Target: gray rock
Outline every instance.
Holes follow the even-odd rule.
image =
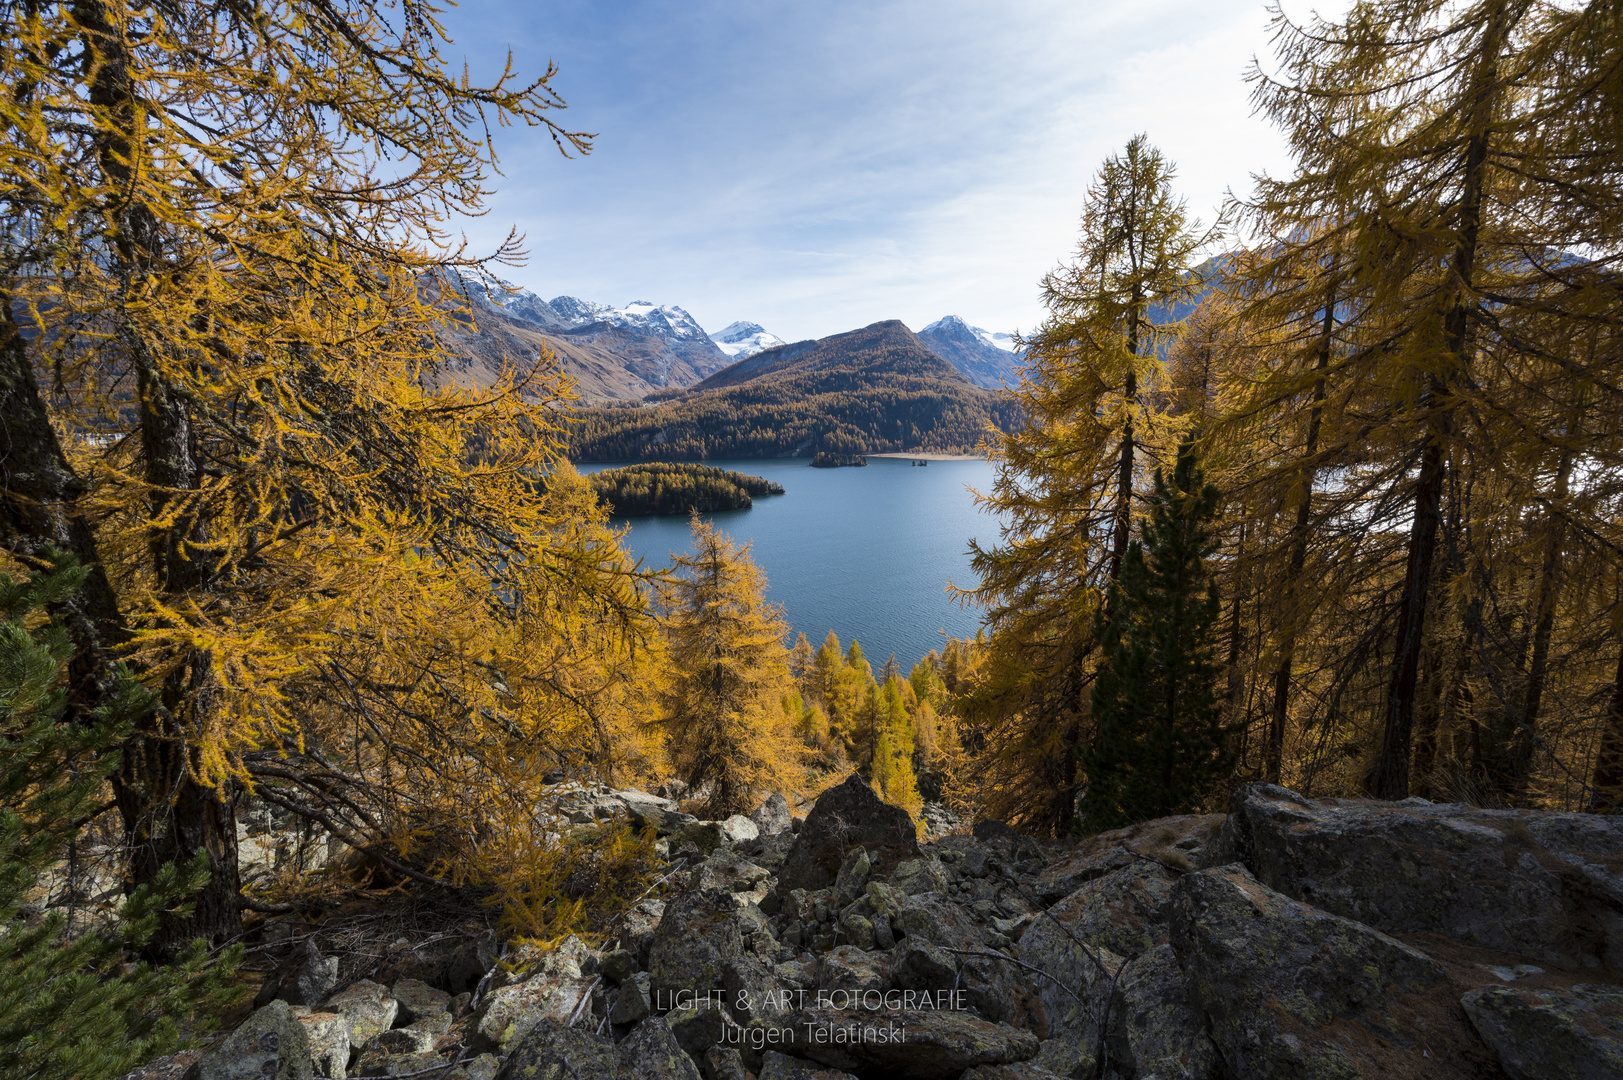
[[[1019,947],[1020,960],[1043,974],[1032,978],[1031,985],[1042,1007],[1050,1036],[1070,1040],[1087,1049],[1091,1056],[1100,1036],[1100,1024],[1109,1006],[1110,986],[1124,959],[1107,949],[1092,944],[1070,930],[1068,925],[1045,915],[1034,920],[1022,936]]]
[[[374,1047],[363,1054],[359,1060],[356,1075],[362,1077],[378,1077],[409,1076],[422,1074],[433,1068],[446,1066],[451,1063],[444,1057],[430,1051],[391,1053],[380,1047]]]
[[[676,802],[633,789],[619,793],[632,825],[639,827],[653,827],[659,836],[667,836],[679,829],[698,823],[699,818],[677,811]]]
[[[948,878],[939,860],[931,857],[901,861],[890,874],[890,886],[906,894],[917,894],[941,891],[948,886]]]
[[[1014,965],[989,954],[983,940],[982,930],[966,912],[940,895],[927,893],[907,897],[899,916],[892,920],[893,927],[911,941],[921,940],[933,943],[945,950],[963,950],[949,953],[959,973],[958,987],[965,991],[965,1002],[988,1020],[1000,1021],[1014,1016],[1014,1003],[1020,991]]]
[[[872,863],[865,849],[859,847],[847,855],[840,866],[834,885],[835,891],[848,901],[862,894],[867,883],[872,867]]]
[[[1623,1080],[1623,986],[1578,985],[1568,989],[1520,989],[1502,986],[1482,986],[1465,994],[1461,1002],[1474,1028],[1497,1056],[1510,1080],[1546,1080],[1557,1077],[1571,1077],[1586,1080]]]
[[[792,816],[786,800],[782,794],[774,792],[748,816],[757,827],[760,836],[772,836],[791,830]]]
[[[629,950],[622,948],[616,948],[605,954],[600,962],[600,970],[605,977],[616,984],[621,983],[638,971],[637,957]]]
[[[1519,810],[1479,810],[1460,804],[1313,801],[1274,785],[1250,784],[1236,792],[1227,829],[1236,852],[1261,882],[1298,900],[1391,933],[1432,932],[1459,942],[1569,966],[1623,965],[1623,817]]]
[[[304,1027],[316,1073],[332,1080],[345,1080],[352,1049],[348,1022],[343,1015],[335,1012],[311,1012],[299,1016],[298,1020]]]
[[[753,1023],[744,1034],[749,1037],[765,1026],[775,1026],[777,1037],[773,1042],[794,1054],[848,1072],[890,1072],[921,1080],[956,1080],[965,1070],[981,1065],[1009,1064],[1034,1058],[1040,1046],[1032,1033],[963,1012],[850,1011],[810,1009],[797,1011],[780,1020]]]
[[[311,1053],[305,1029],[286,1002],[274,1001],[254,1013],[216,1048],[207,1052],[185,1072],[183,1080],[311,1080],[313,1075]]]
[[[743,940],[730,893],[719,890],[687,892],[670,902],[650,947],[648,966],[655,995],[662,996],[686,992],[699,994],[722,988],[726,965],[737,960],[743,955]]]
[[[1221,1059],[1205,1031],[1203,1017],[1187,1000],[1183,974],[1171,945],[1163,944],[1134,959],[1122,974],[1113,993],[1109,1041],[1111,1067],[1135,1080],[1217,1080],[1221,1075]]]
[[[966,1071],[961,1080],[1062,1080],[1064,1079],[1044,1068],[1034,1060],[1001,1065],[981,1065]]]
[[[398,1013],[398,1003],[381,984],[362,979],[328,999],[326,1007],[341,1013],[349,1024],[349,1036],[352,1047],[363,1047],[378,1035],[392,1027]]]
[[[651,976],[646,973],[639,972],[622,981],[614,1005],[609,1014],[610,1022],[616,1025],[634,1024],[651,1014]]]
[[[735,1048],[716,1045],[706,1051],[703,1061],[703,1073],[706,1080],[747,1080],[746,1070],[739,1051]]]
[[[437,1034],[424,1028],[406,1027],[384,1032],[372,1040],[364,1049],[363,1053],[380,1050],[389,1055],[411,1054],[432,1051],[437,1038]]]
[[[1235,864],[1184,875],[1173,889],[1171,942],[1186,979],[1189,1002],[1205,1016],[1207,1028],[1230,1072],[1243,1076],[1278,1078],[1351,1078],[1393,1071],[1400,1060],[1418,1076],[1426,1073],[1422,1046],[1424,1030],[1408,1010],[1407,995],[1422,995],[1446,981],[1441,967],[1425,955],[1365,925],[1302,904],[1261,884],[1242,866]],[[1370,1060],[1370,1041],[1340,1041],[1333,1036],[1349,1026],[1361,1028],[1381,1044],[1382,1061]]]
[[[905,810],[882,802],[863,779],[854,772],[846,781],[822,793],[796,837],[779,877],[781,893],[797,888],[818,889],[832,884],[847,853],[859,845],[867,850],[875,873],[888,874],[901,860],[919,857],[914,824]]]
[[[1056,861],[1044,869],[1035,880],[1034,890],[1044,903],[1051,904],[1071,895],[1084,884],[1132,865],[1137,860],[1134,855],[1119,845],[1111,845],[1096,850],[1093,845],[1088,845]]]
[[[595,979],[562,977],[543,972],[524,981],[497,989],[481,1003],[474,1031],[480,1047],[500,1054],[509,1052],[542,1020],[568,1021],[593,986]]]
[[[617,1080],[614,1044],[610,1041],[579,1028],[571,1028],[559,1021],[549,1018],[541,1021],[527,1032],[510,1053],[495,1080]]]
[[[841,945],[823,957],[818,972],[817,989],[827,996],[820,999],[828,1001],[837,1008],[859,1007],[865,994],[882,993],[891,981],[884,959],[854,946]]]
[[[754,957],[746,956],[726,966],[724,973],[725,1007],[737,1025],[743,1026],[756,1018],[778,1015],[788,1010],[786,988],[779,980],[774,970]]]
[[[1037,1056],[1032,1059],[1032,1064],[1066,1080],[1094,1080],[1096,1061],[1091,1043],[1086,1046],[1075,1040],[1063,1038],[1042,1039]]]
[[[905,939],[892,951],[891,962],[892,981],[899,989],[932,992],[953,989],[957,979],[957,966],[953,956],[920,936]]]
[[[721,831],[726,842],[733,844],[756,840],[759,835],[759,829],[751,819],[745,816],[736,814],[728,817],[720,822]]]
[[[876,932],[874,923],[850,908],[841,913],[839,923],[842,934],[847,942],[856,948],[866,950],[873,949],[876,944]]]
[[[494,1080],[502,1065],[502,1060],[494,1054],[485,1053],[476,1056],[446,1075],[445,1080]]]
[[[419,1018],[432,1013],[449,1013],[452,999],[450,994],[432,987],[416,979],[399,979],[393,985],[390,992],[398,1004],[399,1010],[396,1023],[411,1024]]]
[[[722,1042],[727,1028],[727,1018],[719,1002],[688,1007],[670,1012],[662,1020],[680,1048],[696,1058],[701,1056],[712,1046]]]
[[[766,1051],[758,1080],[857,1080],[847,1073],[800,1059],[786,1056],[775,1051]]]
[[[1124,957],[1139,954],[1167,942],[1170,898],[1177,875],[1159,864],[1135,858],[1130,864],[1081,885],[1077,890],[1033,921],[1032,932],[1041,924],[1053,920],[1061,923],[1082,941]]]
[[[295,1006],[312,1006],[326,998],[337,982],[339,963],[338,956],[323,957],[312,938],[305,938],[297,966],[284,977],[276,994],[277,998]]]
[[[689,892],[721,890],[737,894],[751,893],[759,889],[771,876],[769,871],[731,851],[718,850],[695,868],[694,876],[690,879]]]
[[[692,1058],[686,1053],[662,1018],[650,1017],[642,1022],[615,1048],[615,1063],[618,1075],[643,1080],[701,1080]]]
[[[672,830],[669,839],[672,852],[689,843],[705,856],[709,856],[728,841],[720,822],[695,820],[694,823],[681,826]]]

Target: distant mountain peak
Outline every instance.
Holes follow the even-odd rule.
[[[988,388],[995,388],[1011,380],[1022,359],[1012,334],[999,332],[995,333],[967,324],[960,316],[948,315],[930,324],[918,333],[918,338],[927,348],[955,367],[975,384]]]
[[[766,350],[786,344],[781,339],[767,331],[757,323],[745,321],[735,321],[722,330],[710,335],[711,340],[734,360],[741,360]]]

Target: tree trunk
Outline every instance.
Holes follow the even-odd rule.
[[[115,691],[114,652],[129,640],[110,584],[99,559],[93,532],[76,503],[86,486],[70,465],[50,421],[34,374],[23,335],[13,314],[11,297],[0,291],[0,450],[0,545],[25,564],[39,567],[48,548],[73,556],[90,571],[79,593],[65,602],[59,614],[73,641],[74,653],[68,664],[68,715],[86,716],[108,702]]]
[[[236,837],[231,784],[209,787],[200,784],[187,734],[213,729],[208,716],[219,707],[220,691],[209,652],[190,648],[162,687],[162,704],[125,749],[112,785],[130,845],[130,886],[149,885],[167,863],[188,864],[202,852],[211,876],[201,892],[189,900],[194,913],[184,918],[167,913],[146,951],[153,959],[171,959],[187,941],[200,936],[215,945],[241,933]],[[136,189],[145,137],[123,34],[99,0],[80,0],[73,9],[90,63],[89,101],[107,118],[99,153],[100,168],[120,191],[118,204],[109,207],[110,251],[115,271],[127,290],[163,269],[162,229]],[[166,383],[140,335],[126,324],[119,328],[118,340],[136,370],[142,447],[154,521],[169,511],[173,500],[187,497],[199,487],[200,472],[186,406]],[[206,534],[195,507],[183,507],[174,525],[154,534],[150,547],[158,588],[174,600],[206,589],[214,572],[213,560],[195,546]]]
[[[1301,479],[1303,486],[1292,531],[1290,556],[1284,588],[1285,608],[1279,657],[1273,679],[1274,689],[1265,760],[1265,780],[1277,784],[1281,781],[1284,737],[1288,715],[1288,702],[1299,616],[1297,588],[1304,569],[1316,467],[1311,462],[1316,453],[1326,392],[1326,373],[1332,349],[1337,285],[1334,277],[1327,287],[1318,354],[1315,366],[1317,372],[1303,456],[1309,463]]]
[[[1142,302],[1139,286],[1135,283],[1130,310],[1127,346],[1130,359],[1124,383],[1124,423],[1119,454],[1114,536],[1109,566],[1109,582],[1119,581],[1122,562],[1129,544],[1133,485],[1135,434],[1132,410],[1137,391],[1136,362],[1139,343],[1139,321]]]
[[[1591,786],[1592,794],[1589,808],[1590,812],[1616,812],[1623,809],[1623,647],[1620,647],[1619,656],[1613,691],[1606,710]]]
[[[1378,798],[1394,800],[1408,797],[1411,741],[1421,644],[1424,640],[1427,592],[1437,540],[1445,457],[1444,442],[1450,431],[1447,396],[1453,379],[1470,365],[1468,354],[1490,123],[1498,87],[1498,59],[1509,33],[1509,20],[1503,4],[1492,13],[1483,41],[1481,57],[1465,107],[1469,110],[1460,201],[1457,212],[1458,231],[1450,266],[1455,296],[1444,318],[1444,336],[1451,364],[1428,374],[1422,406],[1435,412],[1427,419],[1427,433],[1416,487],[1403,597],[1400,608],[1397,647],[1388,688],[1380,754],[1368,785]]]
[[[1509,742],[1508,758],[1510,791],[1518,795],[1524,790],[1531,768],[1538,724],[1548,672],[1548,661],[1560,587],[1559,575],[1561,550],[1565,540],[1564,522],[1552,509],[1546,516],[1547,533],[1545,555],[1540,574],[1535,606],[1536,617],[1524,695],[1518,723]],[[1566,499],[1574,455],[1569,451],[1563,454],[1555,479],[1554,498],[1558,503]]]

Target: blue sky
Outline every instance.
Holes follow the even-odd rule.
[[[1004,2],[795,0],[470,1],[446,13],[454,43],[444,57],[488,78],[512,49],[519,73],[539,73],[550,58],[562,68],[553,85],[571,105],[558,119],[599,136],[591,156],[564,161],[539,131],[507,127],[496,134],[503,169],[487,216],[465,223],[474,246],[491,250],[513,224],[528,235],[530,262],[504,275],[548,298],[563,293],[617,305],[640,299],[681,305],[711,332],[739,318],[755,321],[787,340],[825,335],[896,317],[915,329],[949,313],[992,330],[1032,329],[1042,317],[1037,281],[1073,248],[1083,191],[1102,158],[1142,130],[1176,163],[1191,210],[1210,222],[1226,189],[1246,190],[1252,172],[1288,169],[1281,138],[1251,112],[1241,75],[1254,53],[1268,59],[1267,13],[1259,0],[1008,0]]]

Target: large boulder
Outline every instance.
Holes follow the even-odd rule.
[[[689,890],[668,903],[649,950],[648,964],[657,1010],[661,999],[668,1000],[683,993],[699,994],[722,990],[727,966],[742,956],[744,948],[740,922],[731,892],[725,889]]]
[[[326,1007],[343,1015],[348,1025],[351,1046],[362,1047],[380,1034],[393,1026],[399,1007],[398,1003],[382,985],[368,980],[360,980],[330,998]]]
[[[1262,885],[1242,865],[1232,865],[1184,875],[1173,889],[1171,941],[1184,974],[1190,1003],[1204,1015],[1208,1031],[1232,1074],[1241,1078],[1352,1080],[1357,1077],[1402,1073],[1425,1076],[1436,1063],[1426,1062],[1427,1022],[1413,1011],[1418,1001],[1446,982],[1442,967],[1420,952],[1363,924],[1308,906]]]
[[[1491,984],[1466,993],[1461,1002],[1474,1028],[1498,1057],[1504,1072],[1514,1080],[1545,1080],[1556,1077],[1572,1077],[1587,1080],[1623,1080],[1623,986],[1578,985],[1568,989],[1521,989]]]
[[[298,1018],[305,1031],[313,1063],[318,1074],[331,1080],[345,1080],[352,1049],[349,1032],[349,1023],[343,1015],[335,1012],[309,1012],[300,1014]]]
[[[937,946],[952,958],[958,972],[958,988],[964,991],[964,1002],[987,1020],[1002,1021],[1014,1018],[1020,990],[1015,964],[988,949],[984,941],[984,932],[963,908],[934,893],[925,893],[903,899],[899,914],[892,919],[892,926],[910,942],[925,941]]]
[[[1202,1015],[1189,1003],[1181,968],[1170,944],[1162,944],[1137,957],[1126,966],[1116,984],[1111,1001],[1110,1031],[1107,1037],[1110,1064],[1118,1073],[1140,1080],[1216,1080],[1223,1075],[1219,1053],[1207,1035]]]
[[[526,980],[503,987],[488,995],[482,1003],[475,1027],[476,1042],[480,1048],[501,1054],[509,1052],[538,1024],[545,1020],[567,1022],[576,1014],[596,982],[563,964],[559,968],[545,967]]]
[[[875,873],[884,876],[901,861],[920,856],[914,823],[906,810],[884,803],[858,774],[853,773],[846,781],[822,793],[803,824],[779,874],[779,891],[785,894],[794,889],[816,890],[833,884],[847,853],[860,846],[868,852]]]
[[[609,1040],[550,1018],[541,1021],[527,1032],[508,1056],[495,1080],[618,1080],[614,1044]]]
[[[1171,892],[1178,875],[1160,864],[1136,858],[1126,866],[1088,882],[1036,919],[1029,932],[1036,932],[1039,923],[1051,920],[1085,943],[1125,957],[1145,952],[1167,942]],[[1064,932],[1051,925],[1043,930],[1044,935]]]
[[[792,817],[787,801],[781,793],[774,792],[758,807],[750,813],[749,818],[757,827],[760,836],[773,836],[791,829]]]
[[[304,1027],[286,1001],[275,1001],[257,1011],[218,1046],[205,1054],[184,1073],[183,1080],[310,1080],[313,1076],[311,1052]]]
[[[313,937],[306,938],[295,966],[284,976],[276,994],[277,998],[295,1006],[313,1006],[327,997],[337,983],[339,966],[338,956],[325,957],[321,954]]]
[[[1090,943],[1063,922],[1045,913],[1033,921],[1023,934],[1019,946],[1019,959],[1032,970],[1031,985],[1041,1006],[1048,1035],[1079,1045],[1091,1056],[1100,1041],[1102,1023],[1109,1007],[1111,988],[1124,959],[1105,948]]]
[[[820,1066],[816,1063],[786,1056],[775,1051],[766,1051],[759,1075],[759,1080],[857,1080],[848,1073]]]
[[[693,1060],[682,1048],[663,1019],[651,1016],[642,1022],[615,1048],[615,1062],[618,1076],[648,1080],[701,1080]]]
[[[1301,901],[1391,933],[1430,932],[1467,944],[1570,966],[1607,966],[1623,971],[1623,819],[1607,816],[1523,810],[1480,810],[1461,804],[1435,805],[1416,798],[1401,803],[1311,800],[1275,785],[1250,784],[1235,793],[1228,831],[1238,855],[1262,883]]]

